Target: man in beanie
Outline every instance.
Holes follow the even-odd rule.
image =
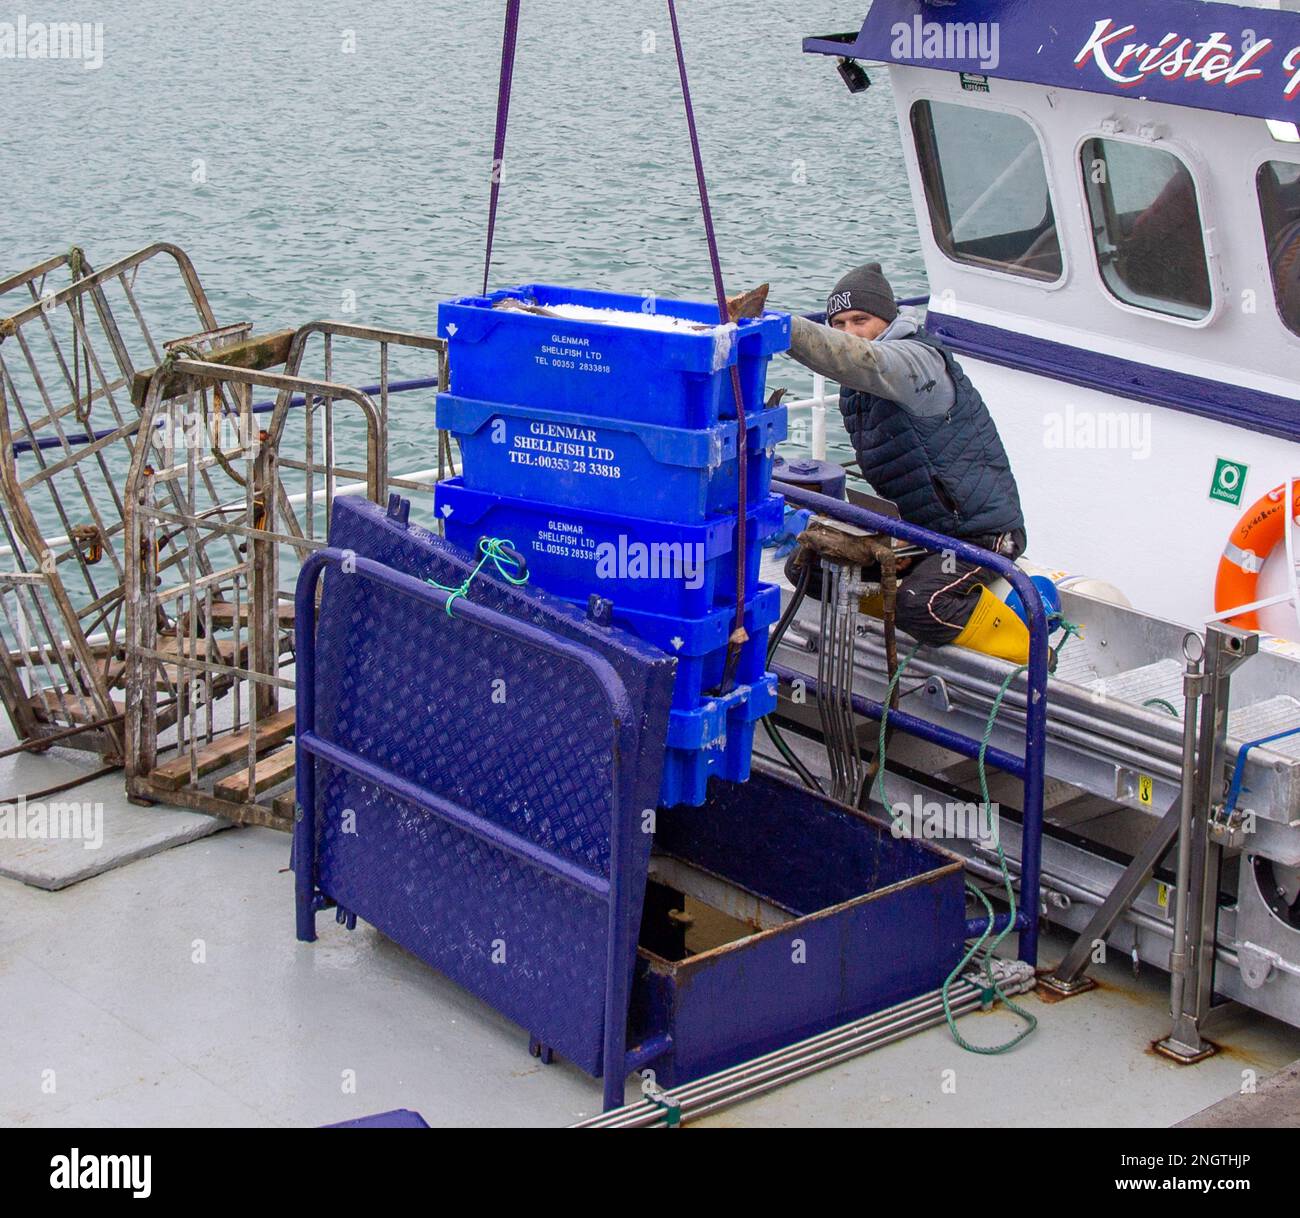
[[[794,315],[790,354],[801,363],[841,385],[840,407],[864,477],[879,495],[896,503],[904,520],[941,534],[965,540],[1013,559],[1025,550],[1026,536],[1017,487],[1001,438],[981,396],[943,344],[923,333],[914,317],[901,313],[879,263],[870,263],[848,273],[836,285],[827,302],[825,326]],[[933,645],[948,644],[963,634],[984,594],[984,570],[941,553],[926,556],[907,569],[898,587],[897,624],[919,641]]]

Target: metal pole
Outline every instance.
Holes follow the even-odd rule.
[[[827,450],[826,402],[825,397],[826,377],[815,373],[813,380],[813,397],[810,404],[811,436],[810,448],[812,457],[820,462],[826,460]]]
[[[1219,845],[1211,840],[1210,824],[1225,795],[1223,764],[1226,742],[1231,672],[1258,650],[1259,635],[1217,623],[1206,627],[1204,676],[1185,678],[1185,690],[1189,695],[1200,687],[1200,722],[1195,728],[1185,722],[1185,748],[1193,729],[1198,737],[1194,774],[1184,774],[1184,798],[1189,788],[1193,792],[1180,836],[1178,888],[1175,909],[1175,936],[1171,958],[1172,1031],[1155,1048],[1178,1062],[1189,1064],[1214,1054],[1216,1047],[1202,1037],[1203,1026],[1212,1006],[1214,958],[1217,936]],[[1185,640],[1184,651],[1191,672],[1196,647]],[[1181,911],[1182,936],[1176,932]]]
[[[1183,648],[1186,664],[1184,675],[1184,719],[1182,777],[1176,882],[1173,944],[1170,955],[1171,993],[1171,1015],[1176,1019],[1182,1010],[1186,969],[1187,894],[1191,863],[1191,844],[1196,792],[1196,748],[1200,700],[1204,690],[1204,679],[1200,671],[1206,648],[1199,635],[1189,632],[1184,639]]]
[[[579,1123],[578,1128],[622,1128],[647,1127],[666,1123],[667,1107],[677,1107],[682,1123],[761,1094],[946,1021],[941,991],[934,991],[751,1060],[659,1093],[659,1102],[648,1098]],[[949,1008],[956,1017],[985,1006],[981,987],[962,977],[950,988]],[[1001,982],[1004,994],[1013,995],[1033,988],[1034,980],[1032,969],[1003,963],[1007,970]]]
[[[1182,781],[1178,803],[1170,807],[1052,974],[1041,980],[1049,989],[1067,996],[1090,990],[1096,983],[1084,976],[1095,942],[1104,939],[1150,878],[1153,871],[1176,837],[1179,843],[1173,945],[1170,957],[1171,987],[1171,1011],[1181,1010],[1185,955],[1181,947],[1185,936],[1192,816],[1195,797],[1194,787],[1198,705],[1202,686],[1200,667],[1205,648],[1198,635],[1190,631],[1184,638],[1183,649],[1185,658],[1182,763]]]

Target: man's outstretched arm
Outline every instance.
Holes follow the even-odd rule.
[[[865,391],[896,402],[912,413],[925,416],[945,414],[954,404],[955,391],[942,354],[924,343],[901,338],[876,343],[793,314],[791,356],[805,366],[847,388]]]

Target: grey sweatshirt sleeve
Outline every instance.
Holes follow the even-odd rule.
[[[789,354],[808,368],[848,388],[865,391],[895,402],[913,414],[928,416],[945,414],[955,402],[955,389],[941,353],[924,343],[901,338],[882,342],[867,340],[794,315],[792,319],[792,344]]]

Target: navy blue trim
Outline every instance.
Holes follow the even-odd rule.
[[[958,4],[934,4],[926,0],[874,0],[859,33],[804,38],[804,52],[981,76],[1286,121],[1300,119],[1300,92],[1287,96],[1293,70],[1285,68],[1286,58],[1300,42],[1300,15],[1293,11],[1251,8],[1199,0],[1107,0],[1106,4],[1063,0],[963,0]],[[1196,58],[1196,49],[1217,32],[1231,48],[1230,57],[1239,69],[1231,85],[1218,74],[1208,82],[1202,73],[1215,57]],[[980,27],[999,36],[986,62],[976,53],[958,57],[957,50],[977,50],[954,36],[962,28]],[[1183,57],[1167,64],[1183,69],[1165,76],[1154,49],[1169,32],[1177,36],[1166,51],[1175,51],[1184,38],[1193,44]],[[923,32],[941,26],[947,55],[929,56],[925,38],[916,46],[918,25]],[[1124,62],[1125,45],[1144,48]],[[1253,51],[1245,48],[1245,30],[1254,32]],[[1098,22],[1111,23],[1097,33]]]
[[[933,312],[927,316],[926,331],[956,353],[1141,402],[1171,408],[1292,441],[1300,441],[1300,400],[1182,373],[996,327]]]

